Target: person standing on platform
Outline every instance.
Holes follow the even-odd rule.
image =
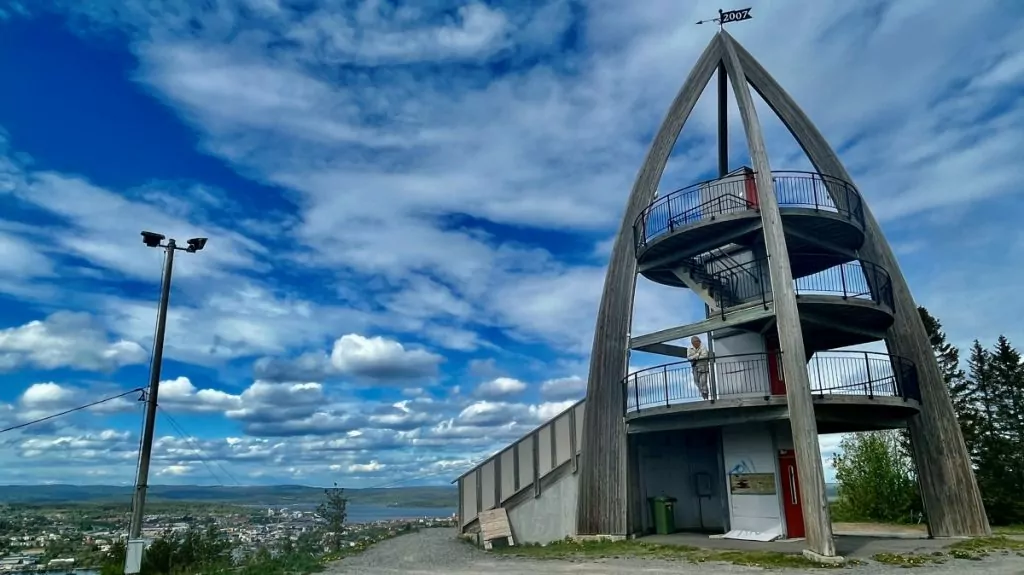
[[[708,401],[709,397],[710,354],[707,348],[703,346],[700,338],[694,335],[691,339],[691,346],[687,351],[687,358],[690,362],[695,383],[703,399]]]

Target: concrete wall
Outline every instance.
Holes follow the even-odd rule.
[[[526,499],[521,503],[507,510],[515,543],[549,543],[575,535],[575,527],[578,486],[578,474],[567,473],[543,489],[539,497]]]
[[[679,431],[645,434],[636,438],[639,451],[639,474],[638,483],[644,505],[641,514],[645,529],[653,529],[648,498],[662,495],[674,497],[677,501],[674,510],[675,525],[679,531],[725,532],[727,520],[724,475],[721,469],[718,433],[714,430],[687,430]],[[698,489],[699,482],[704,484]]]
[[[754,531],[767,531],[773,529],[782,529],[782,517],[778,481],[777,449],[774,442],[774,426],[765,423],[725,427],[722,431],[723,459],[728,481],[729,475],[745,473],[770,473],[775,475],[775,493],[770,495],[732,494],[728,494],[731,528],[735,530]]]
[[[756,333],[741,333],[733,335],[714,338],[714,353],[716,358],[714,378],[719,396],[740,397],[760,397],[770,393],[767,358],[763,355],[748,355],[740,357],[725,357],[744,354],[764,354],[766,350],[764,337]]]

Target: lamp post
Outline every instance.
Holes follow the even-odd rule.
[[[166,321],[175,251],[183,251],[190,253],[201,251],[207,243],[207,238],[194,238],[187,241],[187,248],[179,247],[174,239],[166,239],[164,235],[143,230],[141,234],[145,245],[152,248],[162,248],[165,252],[157,320],[157,327],[154,340],[148,391],[146,395],[146,412],[132,507],[124,570],[125,575],[133,575],[140,572],[142,555],[145,545],[141,537],[143,518],[151,456],[162,362]]]

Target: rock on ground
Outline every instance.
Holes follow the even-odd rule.
[[[695,564],[679,561],[663,561],[638,559],[576,560],[538,560],[501,556],[485,552],[456,538],[454,530],[433,528],[383,541],[360,554],[332,564],[325,571],[326,575],[356,574],[363,575],[536,575],[547,574],[608,575],[652,575],[688,573],[702,573],[718,575],[748,575],[764,569],[717,563]],[[1021,575],[1024,571],[1024,558],[1013,555],[996,555],[980,561],[951,560],[944,564],[923,566],[912,569],[914,575],[961,575],[966,572],[976,575]],[[906,575],[906,568],[872,563],[842,571],[851,575]],[[774,573],[821,575],[829,571],[788,569],[770,571]]]

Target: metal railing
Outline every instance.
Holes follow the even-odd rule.
[[[920,394],[916,366],[908,358],[876,352],[850,351],[829,351],[816,353],[808,364],[808,374],[812,391],[815,395],[846,395],[898,397],[920,401]]]
[[[894,296],[891,278],[886,270],[877,264],[862,260],[856,260],[841,263],[814,274],[793,280],[797,297],[804,295],[833,295],[849,299],[869,300],[894,310]],[[831,259],[839,263],[843,258],[839,256],[820,254],[812,254],[807,257]],[[791,259],[797,258],[804,254],[794,254]]]
[[[652,408],[705,401],[709,404],[721,399],[740,398],[767,399],[785,394],[785,385],[782,373],[781,352],[715,356],[705,360],[706,370],[697,369],[687,360],[636,371],[625,378],[625,414]],[[920,401],[917,371],[913,363],[906,358],[882,353],[851,351],[830,351],[816,353],[807,364],[811,393],[818,396],[839,395],[873,397],[895,397]],[[706,397],[700,388],[706,384]]]
[[[894,296],[891,278],[886,270],[878,265],[864,260],[846,261],[844,257],[831,254],[791,254],[791,261],[801,258],[813,258],[827,262],[833,261],[837,264],[811,275],[795,279],[794,288],[797,296],[816,295],[829,295],[850,299],[866,300],[894,309]],[[714,258],[699,258],[691,258],[691,265],[707,271],[703,274],[717,287],[714,296],[718,312],[724,317],[727,309],[741,304],[759,301],[764,304],[772,298],[766,258],[760,258],[714,270],[715,263]]]
[[[755,185],[752,172],[748,175],[740,174],[691,185],[658,198],[637,217],[633,228],[635,249],[639,250],[652,240],[687,226],[733,212],[758,209]],[[862,200],[854,185],[834,177],[811,172],[779,171],[772,173],[774,191],[780,207],[800,207],[835,213],[857,223],[860,227],[864,227],[864,213]]]

